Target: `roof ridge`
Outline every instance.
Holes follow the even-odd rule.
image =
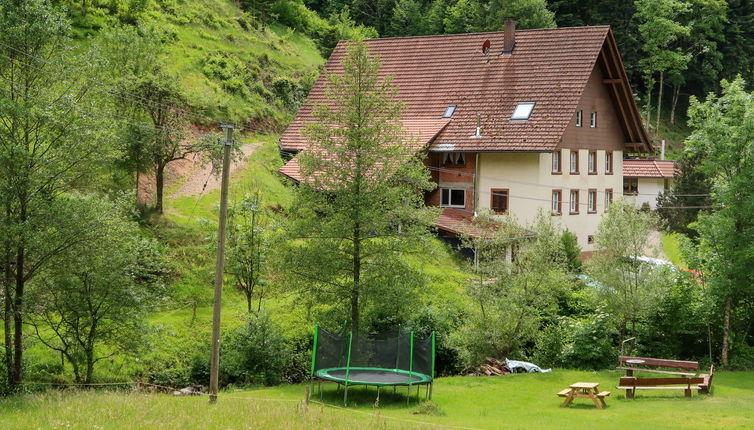
[[[463,33],[441,34],[406,36],[381,37],[362,39],[366,42],[384,40],[415,39],[437,38],[454,37],[475,36],[489,34],[503,34],[505,30],[497,30],[493,31],[477,32]],[[516,29],[516,33],[521,33],[545,31],[572,30],[595,29],[609,29],[611,25],[594,25],[592,26],[579,26],[559,27],[547,28],[525,29]],[[343,43],[351,40],[342,40]]]

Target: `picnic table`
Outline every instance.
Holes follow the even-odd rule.
[[[606,405],[605,398],[611,394],[609,391],[599,392],[599,383],[587,382],[578,382],[568,386],[570,387],[557,393],[558,397],[565,397],[565,400],[561,406],[562,407],[568,406],[575,398],[587,398],[592,399],[596,408],[601,409]]]

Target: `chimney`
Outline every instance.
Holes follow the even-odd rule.
[[[506,17],[504,28],[504,33],[503,50],[502,55],[511,55],[513,50],[515,46],[515,26],[516,24],[515,17]]]

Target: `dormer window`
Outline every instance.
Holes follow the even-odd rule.
[[[445,113],[443,114],[443,118],[451,118],[457,106],[458,105],[449,105],[446,109]]]
[[[583,117],[583,111],[581,110],[577,110],[576,113],[576,127],[582,127]]]
[[[517,104],[517,105],[510,119],[513,120],[527,120],[529,119],[535,105],[535,102],[521,102]]]

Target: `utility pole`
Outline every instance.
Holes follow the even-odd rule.
[[[225,244],[229,174],[230,154],[232,143],[232,139],[233,125],[226,124],[221,126],[223,128],[225,137],[223,143],[224,147],[223,154],[220,211],[220,215],[218,229],[218,241],[214,287],[213,312],[212,343],[212,350],[210,374],[209,402],[212,404],[216,403],[218,391],[219,359],[220,347],[220,331],[221,309],[222,290],[224,273],[224,264]]]

